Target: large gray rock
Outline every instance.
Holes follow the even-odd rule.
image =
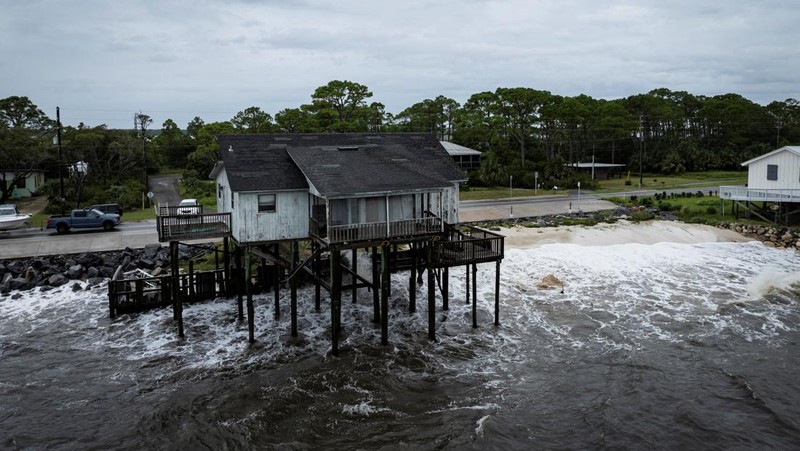
[[[60,274],[55,274],[48,279],[48,284],[53,287],[60,286],[65,284],[69,281],[68,280],[64,275]]]

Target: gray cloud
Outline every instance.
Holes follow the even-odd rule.
[[[798,97],[796,78],[800,60],[793,48],[800,34],[794,22],[800,15],[800,4],[778,1],[753,2],[740,0],[699,4],[693,1],[616,0],[601,2],[589,0],[543,1],[506,0],[371,2],[356,0],[257,1],[191,2],[144,0],[132,3],[86,0],[78,4],[32,0],[6,3],[0,22],[0,97],[25,94],[50,114],[60,105],[65,122],[128,127],[136,110],[150,114],[159,125],[168,116],[183,126],[197,114],[207,121],[226,120],[251,105],[272,113],[309,102],[313,90],[333,79],[348,79],[367,85],[388,111],[396,113],[418,101],[444,94],[462,103],[472,94],[501,87],[526,86],[563,95],[585,94],[599,98],[619,98],[663,87],[706,96],[734,92],[760,103]]]

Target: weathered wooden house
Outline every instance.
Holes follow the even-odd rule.
[[[231,213],[232,236],[240,244],[260,244],[283,240],[316,239],[332,245],[405,236],[421,235],[444,231],[444,223],[458,224],[458,184],[467,180],[434,136],[423,134],[276,134],[272,135],[224,135],[218,137],[222,158],[210,175],[217,181],[217,211]]]
[[[225,237],[225,287],[238,287],[239,318],[244,319],[241,286],[247,290],[247,312],[250,340],[254,342],[254,306],[252,296],[254,278],[275,289],[274,316],[280,315],[279,288],[288,283],[291,289],[291,335],[297,336],[297,275],[304,274],[316,283],[315,304],[318,312],[321,304],[321,286],[330,293],[332,353],[337,354],[343,291],[350,289],[352,302],[356,302],[358,288],[371,288],[375,322],[381,325],[382,344],[388,344],[388,308],[392,270],[409,269],[409,312],[415,312],[417,285],[425,270],[428,278],[428,328],[430,339],[434,339],[437,279],[444,310],[448,309],[448,272],[451,267],[466,266],[467,284],[466,297],[469,302],[471,277],[473,327],[477,327],[476,264],[496,262],[494,323],[499,325],[499,274],[503,251],[503,236],[459,223],[459,184],[467,179],[439,141],[429,134],[275,134],[271,135],[218,135],[221,158],[210,175],[216,182],[217,213],[182,215],[173,207],[160,208],[157,220],[160,242],[170,242],[173,255],[173,279],[163,291],[172,293],[179,330],[182,335],[181,293],[186,291],[177,275],[178,241],[203,237]],[[371,279],[358,273],[359,250],[363,259],[371,254]],[[229,237],[235,245],[235,257],[228,263]],[[350,252],[350,266],[343,262],[342,255]],[[254,266],[260,267],[255,278],[251,272]],[[252,257],[261,261],[255,266]]]
[[[724,200],[733,200],[737,215],[741,206],[747,215],[753,214],[766,221],[783,222],[789,222],[792,215],[800,213],[800,146],[784,146],[740,164],[748,168],[748,183],[744,186],[720,186],[719,197]]]

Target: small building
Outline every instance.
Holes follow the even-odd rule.
[[[579,173],[589,174],[592,180],[610,180],[622,170],[627,165],[621,164],[604,163],[592,162],[581,162],[570,165]]]
[[[15,172],[11,171],[3,171],[0,179],[0,183],[5,183],[7,187],[10,184],[14,182],[15,186],[11,196],[12,199],[16,199],[30,197],[36,194],[45,182],[45,176],[43,171],[38,170],[34,170],[24,177],[17,178]]]
[[[448,153],[453,159],[462,171],[470,171],[477,170],[480,168],[482,152],[463,146],[447,141],[440,141],[442,145]]]
[[[743,207],[748,215],[753,214],[766,221],[789,222],[790,216],[800,212],[800,146],[784,146],[740,164],[748,168],[748,183],[744,186],[720,186],[719,197],[724,200],[734,200],[734,208]]]

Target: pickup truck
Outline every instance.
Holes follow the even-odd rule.
[[[102,228],[106,231],[110,231],[116,226],[120,224],[120,217],[116,214],[105,214],[98,210],[94,209],[76,209],[71,212],[70,216],[50,216],[47,220],[47,229],[54,229],[59,233],[65,233],[73,228],[77,229],[90,228]]]

